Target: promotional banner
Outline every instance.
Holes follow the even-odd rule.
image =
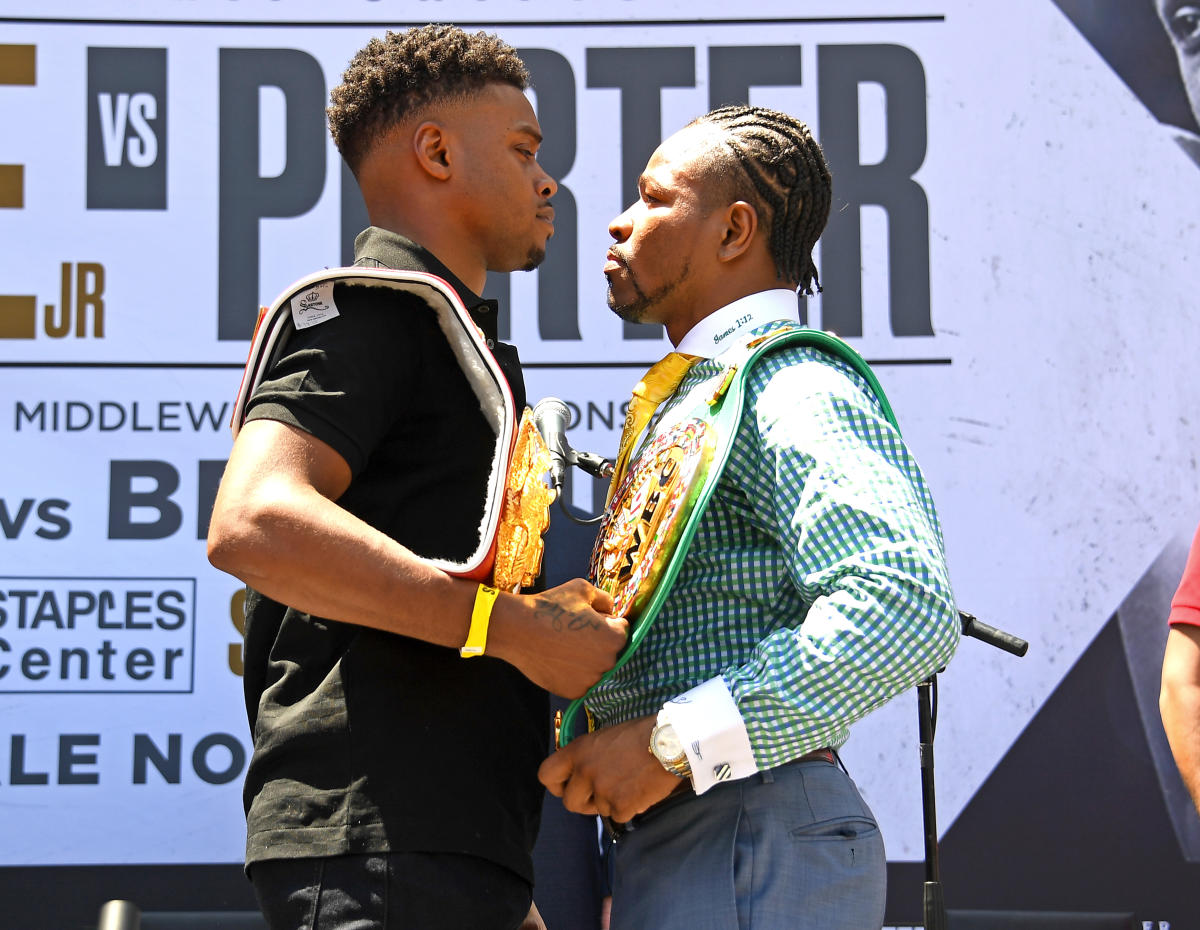
[[[1192,286],[1200,211],[1200,147],[1176,52],[1188,24],[1150,2],[756,2],[735,9],[709,0],[357,0],[333,6],[313,0],[9,0],[0,24],[0,352],[0,867],[240,863],[245,842],[240,787],[251,748],[241,692],[241,583],[209,566],[204,543],[213,498],[230,445],[229,416],[258,308],[303,274],[348,262],[366,212],[325,128],[324,106],[352,54],[383,31],[438,20],[496,32],[520,51],[534,78],[530,94],[546,137],[539,161],[558,180],[556,236],[539,271],[489,277],[488,295],[500,299],[503,337],[519,345],[531,400],[553,395],[568,403],[573,447],[613,456],[630,387],[670,346],[660,328],[624,324],[607,309],[602,272],[610,220],[635,198],[637,175],[660,140],[714,105],[746,101],[791,112],[812,125],[834,171],[834,210],[816,257],[824,292],[800,303],[807,324],[841,334],[872,363],[936,497],[959,606],[1031,643],[1021,660],[967,638],[939,681],[936,786],[948,895],[954,906],[1127,912],[1156,926],[1200,922],[1194,894],[1200,823],[1172,764],[1156,713],[1167,607],[1200,512],[1195,360],[1200,333]],[[882,824],[893,878],[912,887],[889,920],[916,920],[923,848],[915,694],[907,694],[857,724],[842,757]],[[568,490],[574,507],[594,514],[605,489],[577,471]]]

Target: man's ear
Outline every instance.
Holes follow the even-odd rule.
[[[724,227],[718,251],[718,260],[726,262],[731,261],[746,253],[754,242],[758,229],[758,215],[754,207],[745,201],[736,201],[728,206],[724,212]]]
[[[452,172],[448,138],[443,127],[435,121],[424,121],[416,128],[412,138],[413,150],[418,164],[426,173],[439,180],[447,180]]]

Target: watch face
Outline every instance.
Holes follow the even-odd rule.
[[[683,747],[674,729],[669,723],[656,728],[653,734],[652,743],[656,756],[661,760],[673,760],[683,754]]]

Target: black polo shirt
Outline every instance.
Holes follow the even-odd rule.
[[[456,650],[296,611],[248,591],[244,683],[254,749],[243,791],[248,823],[247,865],[267,859],[394,851],[455,852],[485,857],[532,881],[531,851],[537,831],[542,795],[535,771],[548,752],[548,697],[508,664],[490,657],[463,660]],[[337,284],[333,294],[340,316],[293,334],[285,352],[250,401],[247,418],[287,422],[331,445],[350,465],[353,479],[338,504],[420,555],[462,561],[476,548],[495,438],[433,315],[421,299],[386,289]],[[428,251],[397,234],[371,227],[356,239],[356,264],[429,272],[448,281],[489,340],[521,410],[526,398],[515,348],[496,343],[495,306],[475,295]]]

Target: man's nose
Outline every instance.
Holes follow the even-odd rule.
[[[540,195],[545,199],[551,199],[558,190],[557,182],[547,174],[544,174],[539,184],[538,190]]]
[[[620,242],[628,238],[631,233],[632,226],[631,213],[631,209],[627,209],[609,222],[608,231],[613,239]]]

